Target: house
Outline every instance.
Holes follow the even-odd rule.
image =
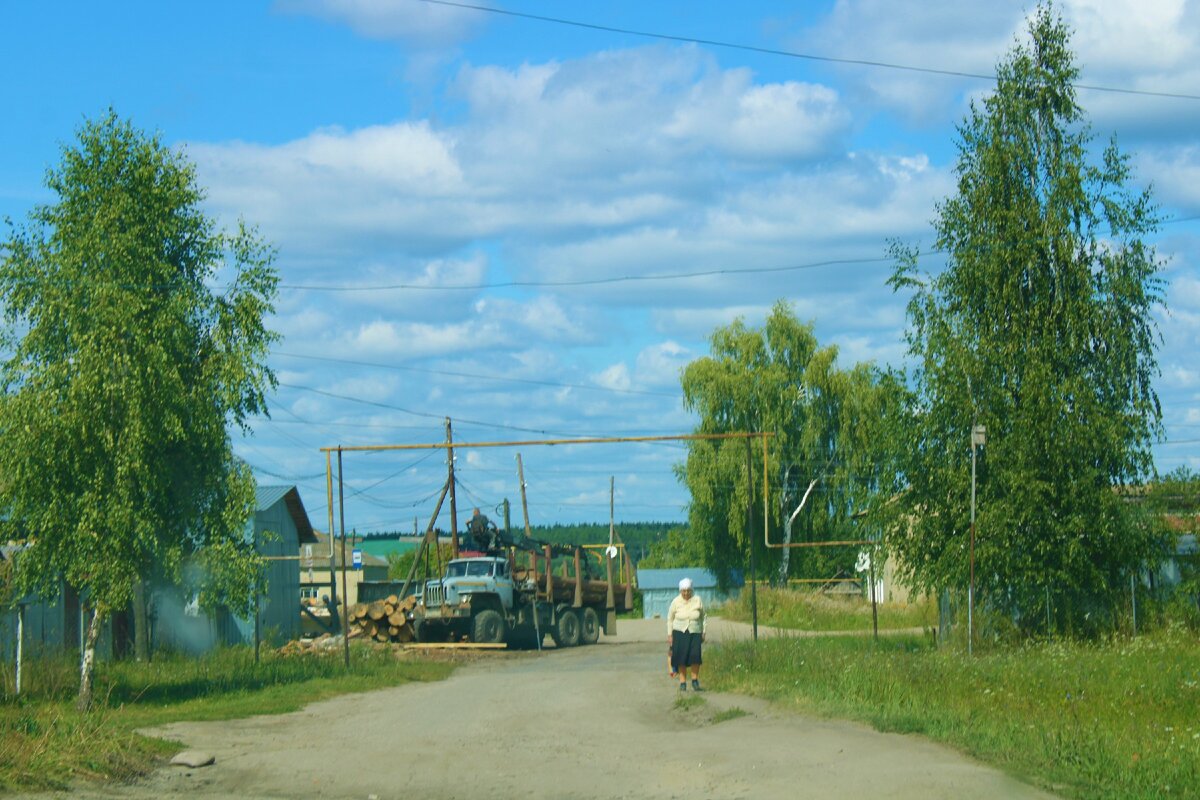
[[[699,596],[707,609],[736,598],[739,594],[742,583],[740,576],[736,578],[736,584],[727,592],[723,592],[719,589],[716,577],[712,572],[699,568],[661,569],[646,569],[638,568],[637,573],[637,587],[642,596],[643,610],[643,618],[666,618],[671,601],[678,595],[678,583],[684,578],[692,578],[694,594]]]
[[[27,596],[0,610],[0,657],[7,659],[15,657],[18,616],[23,634],[23,650],[25,658],[29,658],[82,649],[88,621],[88,609],[79,592],[61,579],[54,592],[47,597]],[[108,658],[124,654],[131,636],[129,615],[122,611],[110,614],[104,622],[96,645],[97,657]],[[24,546],[11,543],[0,547],[0,565],[7,570]]]
[[[302,546],[300,553],[300,596],[307,600],[318,600],[323,597],[330,597],[331,563],[336,586],[334,593],[338,598],[342,598],[342,540],[335,537],[331,551],[329,535],[314,531],[314,540],[310,547]],[[358,585],[363,582],[387,581],[389,561],[385,558],[366,551],[362,537],[352,535],[347,537],[345,545],[347,567],[346,571],[347,593],[351,604],[358,602]],[[355,566],[354,550],[359,550],[359,565]]]
[[[266,559],[266,590],[258,599],[257,613],[241,619],[224,609],[209,613],[201,609],[195,596],[186,596],[180,587],[158,587],[152,590],[149,606],[151,641],[153,647],[165,647],[198,654],[221,645],[252,644],[259,640],[275,643],[297,638],[301,631],[299,612],[301,581],[295,564],[302,546],[317,544],[317,539],[296,486],[261,486],[256,487],[256,504],[254,516],[246,523],[245,538],[254,542],[257,552]]]

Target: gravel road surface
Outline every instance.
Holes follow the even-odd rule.
[[[409,685],[315,703],[300,712],[234,721],[172,724],[151,732],[216,756],[216,764],[206,768],[164,768],[136,785],[77,789],[70,796],[117,800],[175,796],[207,798],[327,798],[453,800],[528,798],[754,798],[758,800],[857,797],[886,798],[1043,798],[1051,796],[921,737],[880,733],[859,724],[806,718],[745,697],[706,692],[695,708],[677,709],[678,685],[665,674],[665,625],[659,620],[620,621],[617,637],[602,637],[599,645],[555,651],[480,656],[443,682]],[[747,626],[713,620],[709,640],[748,635]],[[748,713],[720,722],[713,717],[732,708]]]

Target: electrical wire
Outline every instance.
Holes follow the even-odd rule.
[[[284,357],[350,365],[445,376],[509,382],[560,388],[570,388],[621,394],[643,395],[678,398],[680,393],[672,393],[610,387],[501,376],[413,367],[404,365],[388,364],[278,351],[272,351],[272,355]]]
[[[809,61],[869,67],[950,77],[986,80],[995,83],[998,79],[996,75],[916,66],[882,61],[825,56],[718,40],[639,30],[484,6],[450,0],[417,0],[426,4],[457,8],[565,26],[652,39],[716,47]],[[1200,100],[1200,95],[1142,90],[1076,83],[1071,85],[1076,89],[1102,92],[1186,100]]]

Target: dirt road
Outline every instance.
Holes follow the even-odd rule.
[[[822,798],[861,796],[894,798],[1049,797],[1005,775],[918,737],[878,733],[858,724],[803,718],[740,696],[704,693],[704,702],[686,711],[674,707],[680,692],[666,674],[663,622],[621,621],[619,635],[596,646],[482,660],[464,667],[446,682],[406,686],[316,703],[298,713],[228,722],[173,724],[153,732],[215,755],[216,765],[200,769],[168,768],[136,785],[72,794],[96,798],[144,798],[178,795],[206,798],[421,798],[427,800],[546,797],[563,798]],[[745,626],[714,621],[710,639],[746,634]],[[748,714],[716,722],[715,714],[737,708]]]

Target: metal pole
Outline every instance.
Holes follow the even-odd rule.
[[[972,467],[971,500],[970,543],[970,572],[968,594],[968,654],[973,655],[973,609],[974,575],[975,525],[976,485],[976,445],[972,439]]]
[[[871,585],[870,591],[872,608],[873,634],[875,640],[878,641],[878,627],[876,586],[874,568],[874,552],[871,552],[869,559],[869,578]]]
[[[453,557],[457,559],[459,552],[459,543],[457,527],[454,456],[451,419],[446,416],[445,421],[447,449],[450,507],[451,543]]]
[[[746,532],[750,547],[751,599],[752,613],[753,641],[758,642],[758,617],[756,583],[757,579],[755,557],[755,536],[751,535],[753,503],[752,454],[750,440],[746,438],[747,488],[747,501]]]
[[[260,663],[260,646],[261,640],[260,617],[260,597],[256,588],[255,605],[254,634],[254,656],[256,665]]]
[[[1130,579],[1132,610],[1132,616],[1133,636],[1137,637],[1137,611],[1136,590],[1135,575],[1131,573]]]
[[[340,522],[341,548],[341,574],[344,614],[341,623],[343,631],[344,653],[344,664],[348,668],[350,664],[349,641],[349,630],[347,625],[349,612],[346,564],[346,540],[344,518],[344,489],[342,449],[338,447],[338,503]]]
[[[17,605],[17,630],[16,653],[15,676],[15,692],[16,696],[20,696],[22,689],[23,649],[25,605],[22,603]]]

